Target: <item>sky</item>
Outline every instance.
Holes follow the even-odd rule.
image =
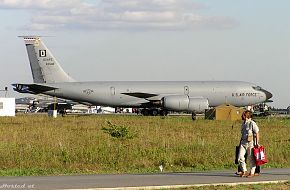
[[[269,105],[279,108],[287,108],[290,104],[288,80],[290,81],[290,1],[286,0],[275,1],[271,0],[140,0],[45,0],[39,1],[27,0],[0,0],[0,90],[8,85],[9,91],[9,96],[18,97],[25,96],[12,91],[11,83],[32,83],[32,78],[27,55],[23,40],[16,36],[25,35],[44,35],[43,40],[67,73],[78,81],[168,81],[235,80],[252,82],[263,87],[273,93],[273,102]],[[0,97],[5,94],[0,92]]]

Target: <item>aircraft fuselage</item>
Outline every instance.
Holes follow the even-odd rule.
[[[150,82],[129,82],[131,81],[115,82],[110,81],[106,82],[74,82],[60,83],[46,84],[57,89],[42,93],[49,95],[73,100],[81,102],[86,102],[97,105],[116,107],[142,107],[143,104],[149,103],[155,100],[158,101],[162,97],[170,95],[185,95],[189,97],[202,97],[208,99],[209,103],[209,106],[214,107],[226,103],[236,106],[244,106],[251,105],[266,101],[268,97],[264,90],[256,89],[256,85],[248,82],[224,81],[198,81],[158,82],[154,81]],[[148,93],[157,95],[152,97],[139,97],[142,96],[147,96],[141,93]]]

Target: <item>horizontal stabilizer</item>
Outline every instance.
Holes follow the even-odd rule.
[[[28,93],[37,94],[53,90],[57,89],[57,88],[45,85],[39,84],[12,84],[13,87],[14,85],[14,90],[20,93]]]

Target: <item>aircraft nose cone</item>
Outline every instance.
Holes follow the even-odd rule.
[[[271,93],[268,91],[264,90],[264,92],[266,96],[266,100],[268,100],[272,98],[273,97],[272,93]]]

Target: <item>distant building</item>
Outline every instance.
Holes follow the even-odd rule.
[[[0,116],[15,116],[15,98],[0,98]]]

